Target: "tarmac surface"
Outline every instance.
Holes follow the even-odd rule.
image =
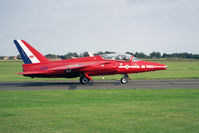
[[[64,89],[72,90],[79,89],[199,89],[199,79],[165,79],[163,80],[131,80],[126,84],[121,84],[120,81],[116,80],[98,80],[93,82],[93,83],[85,85],[80,84],[78,81],[68,81],[70,80],[64,81],[45,81],[17,82],[0,82],[0,90],[37,90]]]

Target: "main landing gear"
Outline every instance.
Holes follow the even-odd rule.
[[[124,84],[128,83],[128,80],[130,80],[129,76],[126,74],[124,74],[124,78],[123,76],[120,81],[121,81],[122,84]]]
[[[80,83],[83,84],[88,84],[90,80],[91,82],[92,80],[92,78],[86,74],[83,74],[80,78]]]
[[[83,84],[88,84],[90,80],[86,77],[85,76],[81,76],[83,77],[80,77],[80,83]]]

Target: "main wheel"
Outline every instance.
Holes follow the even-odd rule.
[[[80,83],[83,84],[88,84],[89,83],[89,79],[88,78],[83,76],[83,77],[80,78]]]
[[[122,77],[121,79],[121,83],[124,84],[126,84],[128,82],[128,78],[126,77]]]

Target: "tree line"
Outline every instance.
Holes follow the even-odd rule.
[[[161,54],[160,52],[154,52],[147,54],[146,54],[143,52],[134,52],[136,53],[130,52],[126,52],[126,54],[129,54],[134,56],[138,58],[148,59],[153,58],[174,58],[191,59],[199,59],[199,54],[194,54],[185,52],[181,53],[175,53],[169,54],[165,53]],[[89,52],[84,52],[79,54],[75,52],[68,52],[68,53],[64,55],[60,55],[50,54],[44,55],[48,58],[56,58],[67,59],[80,57],[84,57],[89,56],[88,53]],[[107,51],[103,52],[101,51],[93,54],[95,55],[108,54],[114,53],[116,52]]]

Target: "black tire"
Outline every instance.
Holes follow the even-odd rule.
[[[128,78],[126,77],[122,77],[121,79],[121,83],[124,84],[128,83]]]
[[[88,84],[89,83],[89,79],[88,78],[83,76],[83,77],[80,78],[80,83],[83,84]]]

